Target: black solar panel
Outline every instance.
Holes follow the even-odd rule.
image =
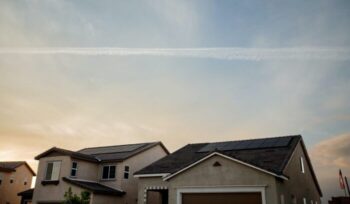
[[[290,142],[293,139],[290,137],[281,137],[279,138],[269,138],[263,139],[249,140],[237,141],[225,142],[211,143],[205,146],[198,151],[199,152],[208,152],[213,151],[216,149],[220,151],[242,150],[245,149],[261,149],[266,148],[283,147],[288,146]]]

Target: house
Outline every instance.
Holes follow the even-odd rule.
[[[72,151],[54,147],[35,157],[39,161],[38,172],[33,197],[33,203],[61,203],[64,199],[64,194],[70,187],[74,193],[79,195],[83,191],[87,191],[91,193],[90,204],[103,204],[114,203],[133,204],[137,203],[137,179],[133,178],[133,173],[161,158],[168,155],[168,151],[161,142],[155,142],[153,143],[146,143],[99,147],[86,148],[78,151]]]
[[[248,204],[319,204],[322,193],[301,135],[225,142],[189,144],[135,173],[135,177],[139,178],[139,187],[138,204],[148,203],[157,204],[185,204],[196,203],[207,204],[211,203],[222,204],[242,203]]]
[[[33,176],[35,176],[34,172],[28,164],[24,161],[7,161],[5,162],[0,162],[0,204],[16,204],[20,203],[20,197],[16,194],[27,189],[30,189]]]

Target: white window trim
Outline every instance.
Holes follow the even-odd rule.
[[[110,164],[108,165],[103,165],[101,171],[101,180],[103,181],[116,180],[117,178],[117,165],[114,165]],[[115,168],[115,177],[113,178],[109,178],[110,174],[110,167],[109,169],[108,176],[107,180],[106,178],[103,178],[103,171],[104,167],[108,167],[106,166],[112,167],[110,166],[114,166]]]
[[[233,158],[217,152],[215,152],[201,159],[178,171],[163,178],[163,181],[166,181],[175,176],[200,163],[216,155],[230,160],[252,168],[260,171],[271,175],[285,180],[288,180],[288,178],[282,175],[278,175],[269,171],[263,169],[247,163],[240,160],[236,159]]]
[[[177,191],[177,199],[176,204],[182,204],[182,194],[189,193],[240,193],[242,192],[261,193],[262,204],[266,204],[266,199],[265,190],[266,186],[233,186],[229,187],[225,186],[219,187],[196,187],[182,188],[178,188]]]
[[[61,167],[62,161],[58,160],[53,160],[55,161],[47,161],[46,164],[45,172],[43,180],[46,181],[56,181],[60,180]],[[58,174],[58,179],[56,180],[48,180],[46,179],[48,166],[49,163],[53,163],[55,162],[59,162],[60,164],[60,168]]]
[[[70,173],[70,177],[76,178],[78,174],[78,162],[76,161],[72,161],[71,172]],[[76,175],[74,176],[72,176],[72,170],[75,170],[76,171]],[[73,168],[73,163],[76,163],[76,168]]]

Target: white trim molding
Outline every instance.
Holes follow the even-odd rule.
[[[166,181],[179,174],[185,171],[202,162],[216,155],[216,156],[220,156],[227,159],[241,164],[252,168],[260,171],[271,175],[285,180],[288,180],[288,178],[282,175],[278,175],[274,173],[263,169],[253,165],[247,163],[242,161],[225,155],[217,152],[213,152],[213,153],[201,159],[174,173],[164,177],[163,180]]]
[[[152,177],[165,177],[169,175],[169,173],[159,173],[157,174],[142,174],[134,175],[135,178],[139,178]]]
[[[200,186],[198,187],[182,187],[177,189],[176,196],[176,204],[182,204],[182,194],[191,193],[243,193],[241,192],[248,193],[261,193],[262,204],[266,204],[266,186],[221,186],[211,187],[213,186],[207,187]]]

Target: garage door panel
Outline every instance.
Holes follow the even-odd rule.
[[[262,204],[261,197],[261,193],[184,193],[186,194],[182,194],[182,204],[213,204]]]

